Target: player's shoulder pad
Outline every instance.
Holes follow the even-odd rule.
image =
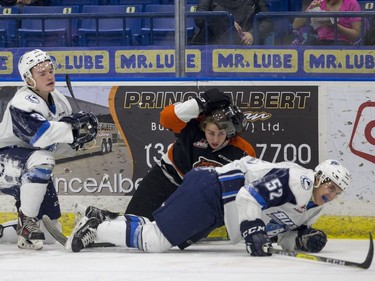
[[[250,143],[240,136],[238,136],[236,137],[231,139],[229,143],[229,144],[234,146],[237,147],[242,150],[248,155],[254,157],[256,157],[256,153],[253,147]]]
[[[311,198],[314,186],[314,174],[313,170],[304,168],[298,165],[294,165],[289,168],[289,177],[290,175],[289,182],[290,188],[295,196],[298,205],[302,206],[308,203]]]
[[[12,106],[25,111],[30,112],[36,109],[36,108],[40,109],[42,104],[44,103],[43,99],[35,93],[26,87],[21,87],[23,88],[19,89],[12,99],[11,104]]]

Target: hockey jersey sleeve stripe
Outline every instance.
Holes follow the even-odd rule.
[[[10,107],[11,117],[12,117],[13,131],[15,135],[27,143],[31,145],[31,140],[34,138],[36,133],[46,120],[43,116],[35,112],[28,112],[14,107]]]
[[[34,145],[39,139],[50,127],[50,123],[47,121],[45,121],[39,128],[33,137],[31,138],[30,143],[32,145]]]
[[[160,113],[160,123],[163,127],[173,131],[175,134],[180,133],[182,129],[186,127],[186,123],[195,118],[198,118],[199,114],[199,107],[195,99],[191,99],[182,103],[178,103],[166,106]]]
[[[237,170],[234,170],[221,174],[218,175],[218,178],[221,185],[222,195],[222,199],[224,204],[235,200],[236,195],[241,187],[244,185],[244,179],[245,181],[244,175],[241,171]]]
[[[251,186],[249,185],[244,188],[249,192],[249,193],[252,197],[253,196],[255,200],[259,203],[262,208],[262,210],[265,209],[269,208],[268,207],[267,201]]]

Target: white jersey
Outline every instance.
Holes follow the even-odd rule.
[[[73,137],[71,125],[64,122],[58,122],[61,118],[72,114],[72,109],[66,97],[56,90],[50,93],[49,100],[49,105],[38,95],[26,86],[19,89],[8,104],[4,114],[2,122],[0,124],[0,148],[17,146],[18,147],[41,148],[55,152],[57,143],[63,143],[67,144],[73,142]]]
[[[314,170],[306,169],[296,164],[288,162],[274,163],[270,163],[248,156],[221,167],[216,168],[223,188],[224,212],[224,218],[230,239],[234,243],[238,243],[242,237],[239,227],[240,223],[244,221],[252,221],[258,218],[263,220],[266,225],[266,231],[270,237],[277,236],[279,244],[285,249],[292,250],[294,247],[297,232],[289,230],[295,230],[302,225],[307,225],[309,226],[315,222],[321,213],[323,206],[318,206],[311,201],[314,179]],[[242,180],[242,186],[238,191],[238,183]]]

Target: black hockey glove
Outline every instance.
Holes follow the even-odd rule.
[[[80,111],[82,112],[75,113],[69,116],[64,117],[59,121],[64,122],[71,124],[72,128],[73,138],[74,138],[73,143],[70,144],[73,149],[76,149],[83,144],[91,141],[95,139],[97,132],[98,124],[98,120],[96,116],[92,113],[88,113]]]
[[[199,105],[202,110],[202,114],[206,115],[216,108],[225,107],[231,104],[231,98],[229,94],[221,92],[217,89],[215,88],[207,91],[202,94],[201,95],[201,96],[196,98],[197,101]]]
[[[243,221],[240,226],[240,229],[246,245],[246,249],[251,256],[270,256],[273,254],[266,251],[268,248],[272,248],[272,244],[265,230],[265,225],[263,221],[259,219],[254,220],[256,221]]]
[[[308,252],[315,253],[319,252],[323,249],[327,242],[327,237],[325,233],[323,231],[311,228],[304,226],[298,230],[298,235],[296,238],[296,245],[297,249]]]

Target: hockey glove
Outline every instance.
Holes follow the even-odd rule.
[[[202,110],[202,114],[206,114],[205,115],[209,113],[216,108],[225,107],[231,104],[231,99],[230,95],[219,91],[219,90],[215,88],[207,91],[202,94],[201,95],[201,96],[196,98],[198,104]]]
[[[243,221],[240,226],[241,233],[245,241],[247,252],[253,256],[271,256],[272,254],[267,251],[267,248],[272,248],[272,244],[265,230],[265,225],[263,221],[259,219],[254,220],[256,221]]]
[[[325,233],[323,231],[315,229],[308,227],[302,227],[304,228],[298,230],[298,235],[296,238],[296,245],[297,249],[308,252],[315,253],[319,252],[323,249],[327,242],[327,237]]]
[[[73,138],[74,138],[73,143],[70,144],[73,149],[76,149],[83,144],[91,141],[95,139],[97,132],[98,124],[98,120],[96,116],[92,113],[88,113],[80,111],[82,112],[75,113],[69,116],[64,117],[59,121],[64,122],[71,124],[72,128]]]

